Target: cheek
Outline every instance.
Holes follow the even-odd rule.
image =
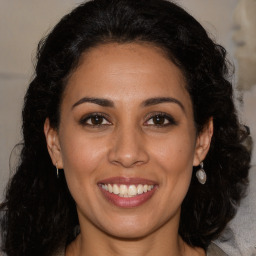
[[[61,145],[63,164],[65,176],[69,190],[76,203],[79,208],[85,209],[88,214],[90,213],[91,209],[93,209],[93,203],[98,192],[97,190],[96,181],[100,174],[99,171],[101,165],[105,155],[106,150],[102,141],[96,141],[86,138],[84,135],[77,132],[71,136],[63,134],[63,139]]]
[[[155,156],[153,157],[158,160],[159,164],[163,166],[167,170],[181,172],[184,168],[184,172],[189,167],[190,170],[193,165],[193,161],[195,153],[195,137],[192,132],[187,131],[183,133],[182,130],[176,133],[173,133],[173,135],[167,136],[160,141],[158,141],[150,146],[152,150],[151,154]]]
[[[82,133],[77,132],[70,137],[68,131],[67,133],[63,133],[61,147],[61,151],[66,178],[68,183],[69,181],[77,183],[76,185],[80,184],[80,186],[86,182],[90,182],[90,179],[88,179],[94,172],[104,159],[106,149],[102,141],[98,140],[92,140],[88,138]]]
[[[175,194],[174,200],[182,201],[186,193],[190,184],[193,167],[193,162],[195,151],[195,135],[191,135],[188,131],[184,132],[180,131],[173,136],[167,136],[164,141],[159,141],[158,146],[150,147],[153,149],[151,154],[155,162],[155,166],[158,166],[162,174],[163,179],[162,181],[163,185],[167,188],[170,194]]]

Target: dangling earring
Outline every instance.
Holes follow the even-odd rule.
[[[57,162],[56,163],[56,170],[57,178],[59,178],[59,172]]]
[[[206,182],[207,176],[203,167],[203,162],[201,162],[200,165],[200,169],[196,172],[196,176],[200,184],[205,184]]]

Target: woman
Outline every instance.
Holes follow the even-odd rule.
[[[20,163],[9,187],[2,209],[3,249],[8,255],[197,255],[222,255],[210,242],[218,236],[235,213],[238,204],[246,188],[250,155],[242,144],[246,134],[239,124],[233,102],[232,87],[229,81],[224,49],[212,41],[199,23],[181,8],[173,3],[161,0],[96,0],[81,5],[62,19],[48,36],[39,44],[35,76],[26,94],[23,112],[23,129],[24,141]]]

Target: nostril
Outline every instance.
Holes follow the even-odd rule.
[[[110,148],[108,156],[111,163],[116,165],[120,165],[126,168],[129,168],[134,166],[143,164],[147,162],[149,158],[147,151],[147,147],[142,135],[137,130],[130,126],[129,129],[126,127],[118,131],[112,139]]]
[[[130,168],[132,167],[141,165],[145,163],[145,161],[141,160],[137,160],[133,158],[123,159],[125,158],[121,158],[111,161],[112,163],[113,164],[122,166],[126,168]]]
[[[116,150],[118,151],[114,151],[110,152],[109,156],[109,160],[112,164],[117,165],[119,165],[126,168],[130,168],[136,166],[142,165],[148,162],[149,157],[146,151],[142,150],[134,151],[134,152],[129,154],[127,153],[125,154],[124,152],[120,151]]]

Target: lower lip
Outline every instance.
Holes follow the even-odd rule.
[[[145,203],[152,197],[156,190],[156,187],[158,186],[154,186],[154,188],[152,190],[142,194],[134,196],[135,197],[120,197],[117,195],[113,193],[110,193],[99,186],[100,189],[104,196],[108,201],[116,206],[123,208],[130,208],[137,207]]]

